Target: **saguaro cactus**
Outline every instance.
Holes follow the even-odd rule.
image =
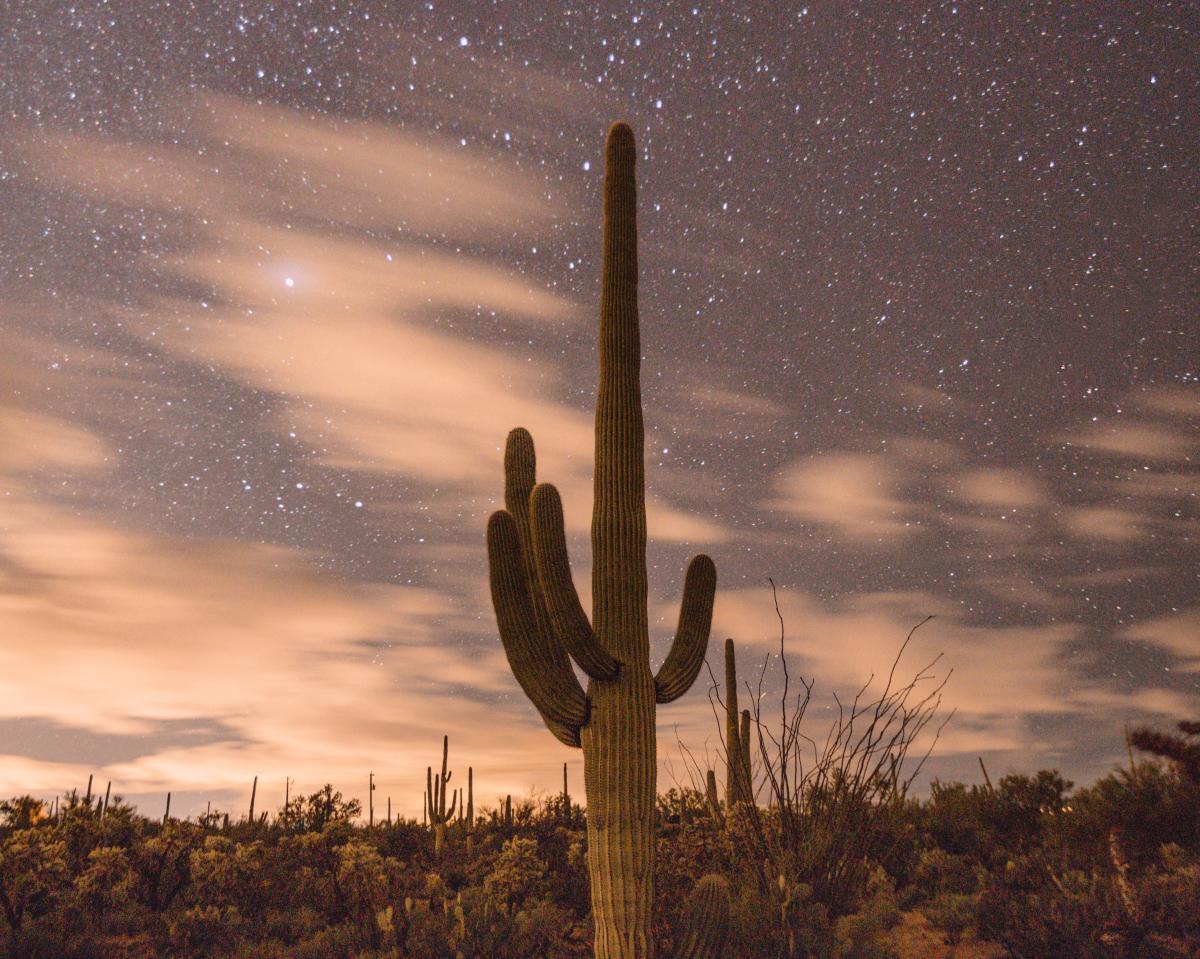
[[[732,811],[738,804],[752,802],[753,798],[750,758],[750,714],[748,710],[742,712],[739,720],[735,645],[732,638],[727,638],[724,647],[725,660],[726,752],[727,773],[726,778],[726,809]]]
[[[683,937],[676,952],[675,959],[716,959],[723,951],[727,936],[730,905],[730,893],[728,883],[722,876],[707,875],[698,882],[686,907],[683,928]]]
[[[723,818],[719,797],[715,772],[713,769],[706,769],[705,793],[705,797],[710,816],[719,823]]]
[[[468,857],[473,853],[475,818],[473,796],[473,767],[468,767],[468,781],[466,811],[466,845]]]
[[[571,578],[559,493],[551,484],[536,485],[533,439],[522,427],[509,433],[505,455],[505,508],[491,516],[487,534],[492,595],[502,642],[515,676],[553,734],[566,745],[583,748],[591,888],[597,959],[648,959],[653,956],[652,920],[656,765],[655,704],[673,702],[690,688],[705,658],[717,575],[711,559],[700,554],[688,566],[677,633],[670,653],[656,676],[650,669],[647,609],[646,527],[637,286],[638,282],[634,137],[628,124],[616,123],[609,131],[606,146],[599,342],[600,368],[595,434],[594,503],[592,521],[592,622],[584,613]],[[568,655],[589,677],[586,694],[572,671]]]
[[[427,767],[427,780],[426,801],[428,820],[434,831],[435,847],[435,855],[440,853],[445,841],[446,824],[453,819],[457,802],[457,793],[452,799],[448,811],[446,804],[447,785],[453,774],[447,770],[448,756],[448,736],[443,737],[443,756],[440,775],[434,776],[432,767]]]

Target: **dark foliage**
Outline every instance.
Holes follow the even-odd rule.
[[[297,797],[275,820],[226,824],[223,816],[207,816],[202,823],[142,818],[117,798],[103,817],[91,803],[61,801],[54,816],[40,800],[25,796],[0,803],[0,950],[14,957],[276,957],[565,958],[591,955],[584,811],[564,811],[561,801],[516,803],[511,822],[482,810],[468,854],[465,822],[451,823],[441,855],[434,855],[432,832],[414,821],[356,825],[357,806],[328,787],[308,797]],[[887,816],[869,819],[873,840],[859,865],[866,877],[851,909],[838,908],[807,883],[781,874],[770,889],[759,882],[762,865],[746,859],[748,816],[715,816],[702,793],[673,789],[658,799],[656,940],[664,957],[686,947],[687,898],[701,874],[726,876],[732,891],[727,955],[757,959],[809,956],[862,957],[895,955],[892,931],[903,911],[924,913],[950,942],[983,938],[1014,959],[1200,956],[1200,826],[1200,789],[1174,764],[1140,761],[1079,790],[1052,771],[1002,777],[995,787],[937,782],[926,800],[888,801]],[[769,829],[775,809],[757,810]]]

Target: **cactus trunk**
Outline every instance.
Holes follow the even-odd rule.
[[[606,153],[600,332],[600,372],[595,435],[594,505],[592,526],[593,576],[593,629],[597,643],[622,664],[614,680],[588,682],[592,719],[582,730],[585,788],[588,799],[588,854],[598,958],[652,955],[654,819],[656,785],[655,688],[649,662],[643,445],[644,437],[640,392],[640,351],[637,299],[637,252],[633,137],[628,127],[617,127],[609,136]]]

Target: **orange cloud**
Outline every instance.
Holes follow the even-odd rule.
[[[1183,459],[1194,455],[1199,448],[1193,433],[1143,422],[1099,424],[1064,438],[1068,445],[1126,458],[1154,461],[1167,461]]]
[[[832,528],[852,540],[863,543],[888,541],[906,537],[915,531],[918,525],[915,508],[899,495],[903,477],[888,459],[878,454],[832,453],[790,465],[774,482],[775,497],[766,504],[805,521]]]
[[[1145,517],[1134,511],[1105,507],[1079,507],[1067,509],[1063,515],[1064,526],[1075,535],[1083,538],[1103,540],[1116,543],[1139,541],[1145,534]]]
[[[1170,614],[1151,618],[1126,628],[1121,634],[1126,641],[1147,643],[1170,653],[1179,659],[1181,669],[1190,673],[1200,673],[1200,607],[1193,607]],[[1182,710],[1177,715],[1184,715]]]
[[[963,501],[979,506],[1003,510],[1030,509],[1046,506],[1050,502],[1047,492],[1042,485],[1023,471],[1016,469],[982,468],[964,471],[955,478],[952,491]]]

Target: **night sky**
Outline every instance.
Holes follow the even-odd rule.
[[[813,733],[829,718],[829,699],[886,670],[909,628],[931,613],[903,661],[911,674],[940,651],[948,724],[925,771],[965,779],[1052,766],[1085,783],[1123,759],[1126,723],[1165,724],[1200,712],[1200,319],[1197,315],[1197,15],[1189,3],[789,4],[625,4],[16,2],[0,13],[0,793],[50,795],[98,779],[155,811],[168,788],[180,813],[243,803],[257,774],[260,806],[328,781],[363,799],[369,770],[400,810],[418,815],[425,770],[448,732],[452,766],[474,765],[478,801],[555,789],[564,759],[582,792],[582,758],[554,741],[512,679],[497,637],[486,581],[483,526],[502,498],[502,445],[511,426],[528,426],[538,445],[541,477],[563,490],[576,578],[587,590],[603,137],[611,120],[629,120],[637,139],[653,662],[666,655],[688,556],[709,551],[720,576],[713,637],[738,640],[745,679],[766,659],[766,689],[778,689],[778,626],[767,577],[777,583],[793,670],[816,679]],[[715,755],[719,734],[703,682],[659,716],[660,789],[688,778],[677,743]]]

